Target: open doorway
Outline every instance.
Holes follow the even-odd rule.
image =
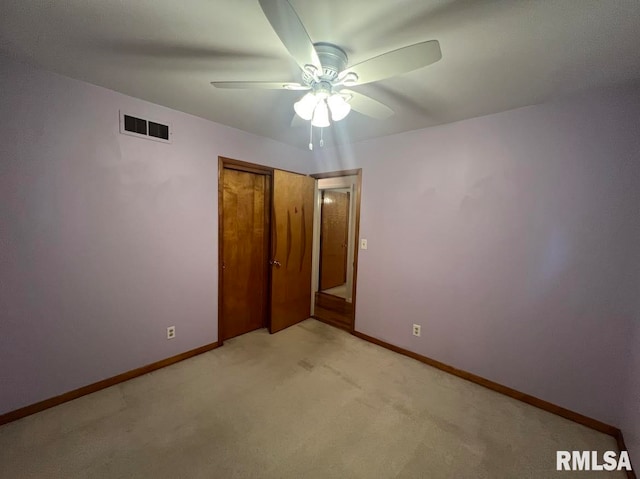
[[[351,296],[348,285],[348,272],[351,273],[349,257],[353,254],[349,246],[349,234],[353,216],[350,211],[352,194],[351,188],[319,189],[320,199],[320,238],[319,261],[319,291],[343,298],[350,302]]]
[[[357,267],[361,169],[311,175],[317,179],[315,200],[313,269],[313,289],[312,306],[313,316],[320,320],[350,331],[354,328]]]

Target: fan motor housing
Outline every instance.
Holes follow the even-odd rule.
[[[337,78],[338,74],[346,68],[348,59],[346,52],[339,47],[333,44],[324,42],[320,42],[314,44],[317,53],[323,68],[322,74],[320,76],[321,79],[327,81],[332,81]]]

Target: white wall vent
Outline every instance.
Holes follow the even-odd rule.
[[[142,118],[120,111],[120,133],[166,143],[171,143],[171,139],[172,131],[170,123],[156,121]]]

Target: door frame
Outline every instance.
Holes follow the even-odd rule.
[[[354,196],[355,206],[355,222],[353,244],[354,249],[353,262],[352,287],[352,308],[350,324],[347,329],[352,333],[355,331],[355,319],[357,303],[357,286],[357,276],[359,248],[360,216],[362,181],[362,168],[357,169],[343,170],[313,174],[309,175],[317,180],[321,179],[351,176],[356,176]],[[312,296],[311,301],[313,306],[315,303],[316,292],[312,289]],[[312,274],[319,274],[319,266],[317,270],[313,271]],[[323,320],[314,315],[312,316],[321,321]],[[316,191],[318,189],[316,181]],[[337,324],[329,323],[335,326]]]
[[[271,254],[271,209],[274,168],[219,156],[218,161],[218,345],[223,345],[222,331],[223,317],[223,269],[224,252],[223,248],[224,220],[224,185],[223,178],[224,168],[266,176],[265,207],[265,244],[269,259]],[[265,289],[266,306],[264,327],[270,327],[271,277],[271,268],[266,268]]]

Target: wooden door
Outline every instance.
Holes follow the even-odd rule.
[[[270,332],[276,332],[310,317],[312,252],[312,241],[315,181],[312,177],[275,170],[273,178],[272,254],[271,299],[271,313]]]
[[[267,176],[260,174],[223,168],[223,244],[221,326],[221,335],[223,340],[266,326],[268,270],[269,252],[268,248],[269,232],[269,182]]]
[[[321,239],[320,272],[320,291],[346,284],[349,213],[349,193],[334,191],[324,191],[321,212]]]

